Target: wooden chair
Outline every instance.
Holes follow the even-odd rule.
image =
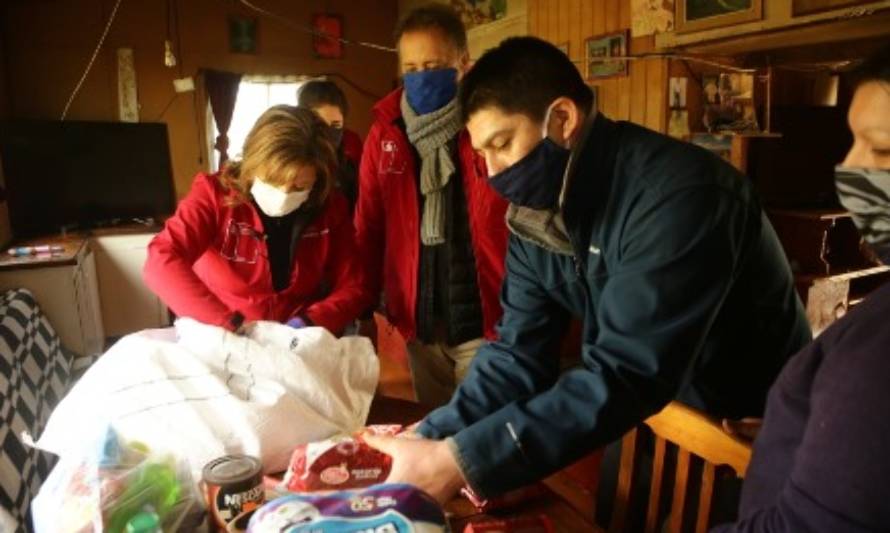
[[[633,505],[634,483],[640,463],[644,432],[651,432],[654,439],[654,450],[645,525],[645,533],[655,533],[664,519],[660,514],[667,455],[676,448],[676,465],[670,511],[666,532],[679,533],[684,529],[684,518],[687,496],[691,486],[699,486],[698,507],[695,514],[695,532],[707,532],[718,468],[728,468],[738,477],[744,477],[751,455],[750,444],[727,434],[718,422],[696,410],[673,401],[659,413],[647,419],[645,423],[627,433],[622,440],[620,467],[615,498],[608,530],[617,533],[625,531],[628,524],[629,513],[643,506]],[[577,484],[564,475],[558,474],[547,479],[545,483],[577,510],[587,513],[595,510],[595,496],[577,488]],[[702,461],[700,484],[690,483],[694,456]]]

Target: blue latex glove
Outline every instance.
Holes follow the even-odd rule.
[[[303,319],[299,317],[294,317],[286,322],[287,325],[295,329],[299,329],[307,327],[307,323]]]

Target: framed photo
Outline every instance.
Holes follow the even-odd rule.
[[[687,77],[670,77],[669,82],[669,106],[671,109],[686,108],[687,94]]]
[[[501,19],[507,16],[508,10],[508,0],[452,0],[449,2],[442,2],[450,5],[451,9],[460,17],[464,25],[467,30]]]
[[[745,133],[758,132],[759,128],[754,96],[754,73],[729,73],[725,72],[718,75],[716,97],[712,100],[707,86],[705,86],[705,95],[706,102],[704,106],[703,123],[709,132],[740,132]]]
[[[704,99],[706,105],[714,105],[719,104],[720,100],[719,79],[719,75],[715,74],[706,74],[702,76],[702,88]]]
[[[229,18],[228,22],[230,53],[256,54],[256,49],[257,21],[255,18],[239,17],[234,16]]]
[[[585,42],[585,58],[586,78],[589,80],[626,75],[628,70],[627,60],[609,60],[613,57],[622,57],[627,55],[627,32],[619,32],[612,34],[589,38]]]
[[[675,15],[675,0],[630,0],[631,20],[631,37],[638,37],[673,31]]]
[[[676,25],[677,33],[684,33],[738,24],[740,23],[761,20],[762,16],[762,0],[677,0],[676,7]]]
[[[339,40],[342,36],[342,17],[338,15],[316,13],[312,15],[311,23],[313,31],[317,32],[312,38],[312,46],[316,57],[323,59],[341,59],[343,56],[343,43]]]

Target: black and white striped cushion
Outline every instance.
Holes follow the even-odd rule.
[[[52,456],[26,446],[21,439],[23,431],[35,436],[41,433],[52,410],[67,391],[71,380],[72,356],[63,350],[58,336],[39,308],[32,294],[23,288],[6,292],[0,299],[0,504],[18,523],[18,531],[30,530],[29,506],[55,461]]]

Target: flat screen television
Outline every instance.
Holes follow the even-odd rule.
[[[0,154],[13,234],[18,238],[54,234],[64,230],[81,230],[148,219],[158,220],[173,213],[176,203],[172,174],[167,129],[164,123],[12,120],[0,123]]]

